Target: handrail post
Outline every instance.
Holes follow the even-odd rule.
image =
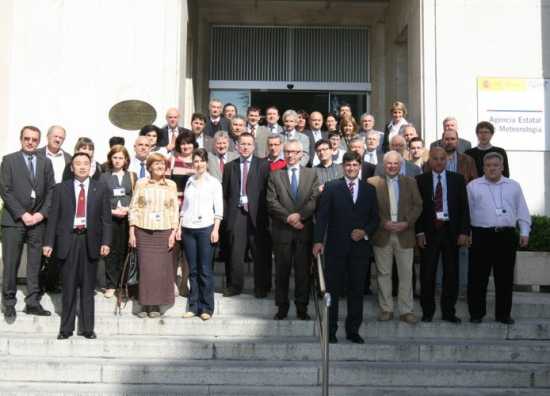
[[[329,346],[328,311],[331,304],[331,297],[329,293],[325,293],[323,297],[323,307],[322,330],[322,336],[323,346],[322,350],[323,354],[322,381],[322,396],[329,396]]]

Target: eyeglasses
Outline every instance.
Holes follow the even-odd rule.
[[[297,154],[301,153],[301,150],[284,150],[284,153],[287,154]]]

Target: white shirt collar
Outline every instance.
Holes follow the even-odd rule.
[[[74,185],[76,188],[80,188],[80,185],[83,184],[85,189],[88,189],[90,181],[90,177],[88,177],[82,182],[80,181],[75,178],[74,181]]]
[[[57,153],[53,153],[46,147],[46,155],[49,156],[54,157],[58,157],[63,156],[63,152],[60,148]]]

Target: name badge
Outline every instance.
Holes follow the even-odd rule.
[[[248,204],[248,197],[246,196],[240,196],[240,202],[239,202],[241,206],[247,204]]]
[[[124,188],[114,188],[113,191],[113,196],[116,197],[120,197],[125,196],[125,192],[126,193]]]
[[[35,190],[31,190],[31,194],[30,195],[31,199],[36,199],[36,194]]]
[[[159,212],[153,212],[149,214],[150,221],[156,222],[160,222],[161,220],[161,213]]]
[[[437,220],[444,221],[448,221],[449,219],[448,214],[442,211],[438,212],[436,212],[436,216]]]
[[[506,212],[506,210],[502,208],[496,208],[495,211],[497,216],[501,216],[505,214]]]
[[[74,222],[74,226],[76,227],[78,226],[82,226],[86,227],[86,218],[84,217],[76,217]]]

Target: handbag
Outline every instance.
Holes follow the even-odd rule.
[[[139,274],[138,257],[136,249],[130,248],[126,256],[118,287],[117,300],[117,305],[115,309],[115,313],[120,315],[122,310],[126,305],[129,298],[129,287],[138,285],[139,281]]]

